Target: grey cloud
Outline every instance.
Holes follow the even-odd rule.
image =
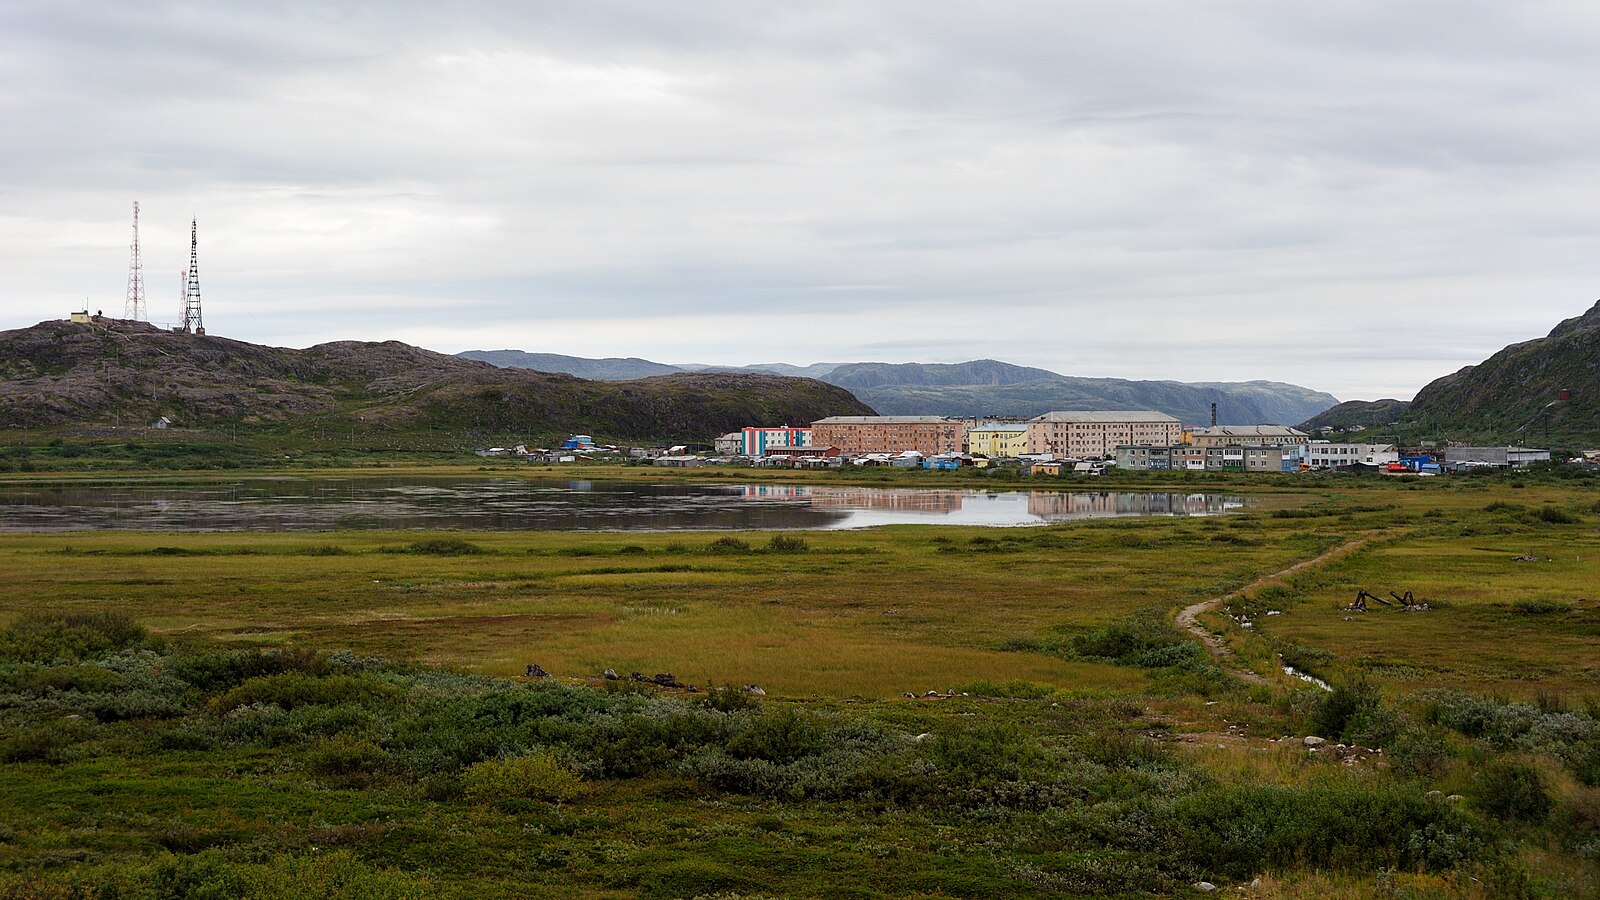
[[[20,138],[0,142],[0,314],[7,328],[61,314],[86,293],[120,309],[130,200],[143,201],[153,309],[186,259],[188,215],[200,216],[203,280],[212,330],[270,343],[400,335],[441,350],[465,349],[478,327],[538,350],[744,363],[757,356],[806,361],[893,352],[902,360],[990,356],[1087,376],[1292,379],[1345,396],[1410,393],[1428,380],[1550,326],[1593,302],[1600,211],[1582,200],[1600,189],[1598,11],[1584,3],[1355,3],[1313,8],[1260,2],[1206,8],[1180,2],[927,4],[661,2],[142,5],[21,1],[0,9],[0,116]]]

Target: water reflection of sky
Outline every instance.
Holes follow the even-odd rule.
[[[895,524],[1018,526],[1109,516],[1215,515],[1244,506],[1243,498],[1218,494],[897,489],[827,486],[675,484],[497,478],[374,477],[315,479],[278,478],[168,485],[9,485],[0,487],[0,531],[134,530],[309,531],[340,529],[581,530],[616,531],[839,529]]]

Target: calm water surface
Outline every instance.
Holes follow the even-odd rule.
[[[501,478],[362,477],[321,479],[273,478],[172,485],[13,485],[0,487],[0,531],[136,530],[307,531],[338,529],[578,530],[635,531],[857,528],[887,524],[1034,525],[1095,517],[1216,515],[1245,506],[1241,496],[1199,493],[1007,491],[923,488],[641,483]]]

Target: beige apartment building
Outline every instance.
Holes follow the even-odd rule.
[[[872,453],[899,453],[913,449],[927,456],[945,453],[961,453],[966,424],[960,419],[938,416],[836,416],[817,420],[811,424],[812,445],[838,447],[843,454],[857,456]]]
[[[1057,411],[1033,418],[1027,424],[1028,450],[1029,454],[1051,454],[1080,458],[1113,458],[1118,445],[1170,446],[1181,442],[1183,429],[1179,420],[1163,413],[1148,411]]]

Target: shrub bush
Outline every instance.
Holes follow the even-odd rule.
[[[0,762],[28,762],[33,761],[58,764],[70,761],[78,756],[77,746],[90,737],[93,731],[93,725],[80,720],[64,719],[32,726],[6,730],[6,736],[0,739]]]
[[[803,537],[783,534],[775,534],[769,540],[767,549],[771,552],[786,553],[793,553],[806,552],[810,549],[807,542]]]
[[[1535,517],[1539,520],[1549,524],[1574,524],[1581,521],[1580,517],[1555,506],[1545,505],[1535,513]]]
[[[339,735],[329,740],[323,741],[306,752],[303,761],[306,769],[316,775],[334,778],[344,783],[362,783],[383,769],[387,761],[386,756],[380,748],[369,740],[359,738],[349,735]]]
[[[484,547],[458,538],[440,538],[413,542],[402,547],[386,548],[381,552],[391,553],[445,556],[481,555],[488,552]]]
[[[1472,793],[1478,806],[1487,813],[1504,820],[1537,824],[1548,818],[1553,802],[1542,776],[1537,769],[1529,765],[1501,759],[1490,763],[1477,773],[1473,780]]]
[[[1171,821],[1177,853],[1206,870],[1242,880],[1269,867],[1354,868],[1366,871],[1381,867],[1444,869],[1455,866],[1484,852],[1486,845],[1459,810],[1442,803],[1431,802],[1406,785],[1380,784],[1326,784],[1309,787],[1253,786],[1210,789],[1178,800]]]
[[[708,551],[714,553],[737,553],[746,552],[751,549],[750,545],[741,539],[730,536],[722,536],[711,542],[707,547]]]
[[[329,705],[344,703],[376,703],[395,698],[399,692],[394,686],[362,676],[342,675],[319,677],[298,672],[286,672],[251,679],[211,700],[209,706],[213,712],[221,713],[240,707],[255,704],[271,704],[290,711],[298,706],[314,704]]]
[[[168,663],[167,669],[170,674],[208,693],[226,690],[253,678],[278,674],[288,671],[297,671],[321,674],[327,670],[324,660],[315,652],[288,650],[275,652],[245,651],[221,652],[175,658]]]
[[[1429,728],[1413,726],[1401,730],[1387,746],[1387,751],[1393,770],[1402,775],[1436,778],[1443,773],[1450,754],[1450,748],[1442,735]]]
[[[487,760],[468,767],[462,775],[462,792],[469,801],[477,803],[493,803],[516,798],[560,802],[575,798],[581,790],[581,778],[560,765],[552,753],[545,751],[502,759]]]
[[[1365,714],[1379,706],[1381,701],[1377,687],[1363,677],[1359,676],[1335,686],[1333,690],[1325,695],[1312,715],[1309,727],[1313,733],[1334,740],[1344,737],[1348,727],[1358,715]]]
[[[125,613],[117,610],[61,615],[35,614],[24,615],[0,633],[0,659],[19,662],[50,662],[58,660],[92,658],[134,646],[146,640],[148,633]]]

